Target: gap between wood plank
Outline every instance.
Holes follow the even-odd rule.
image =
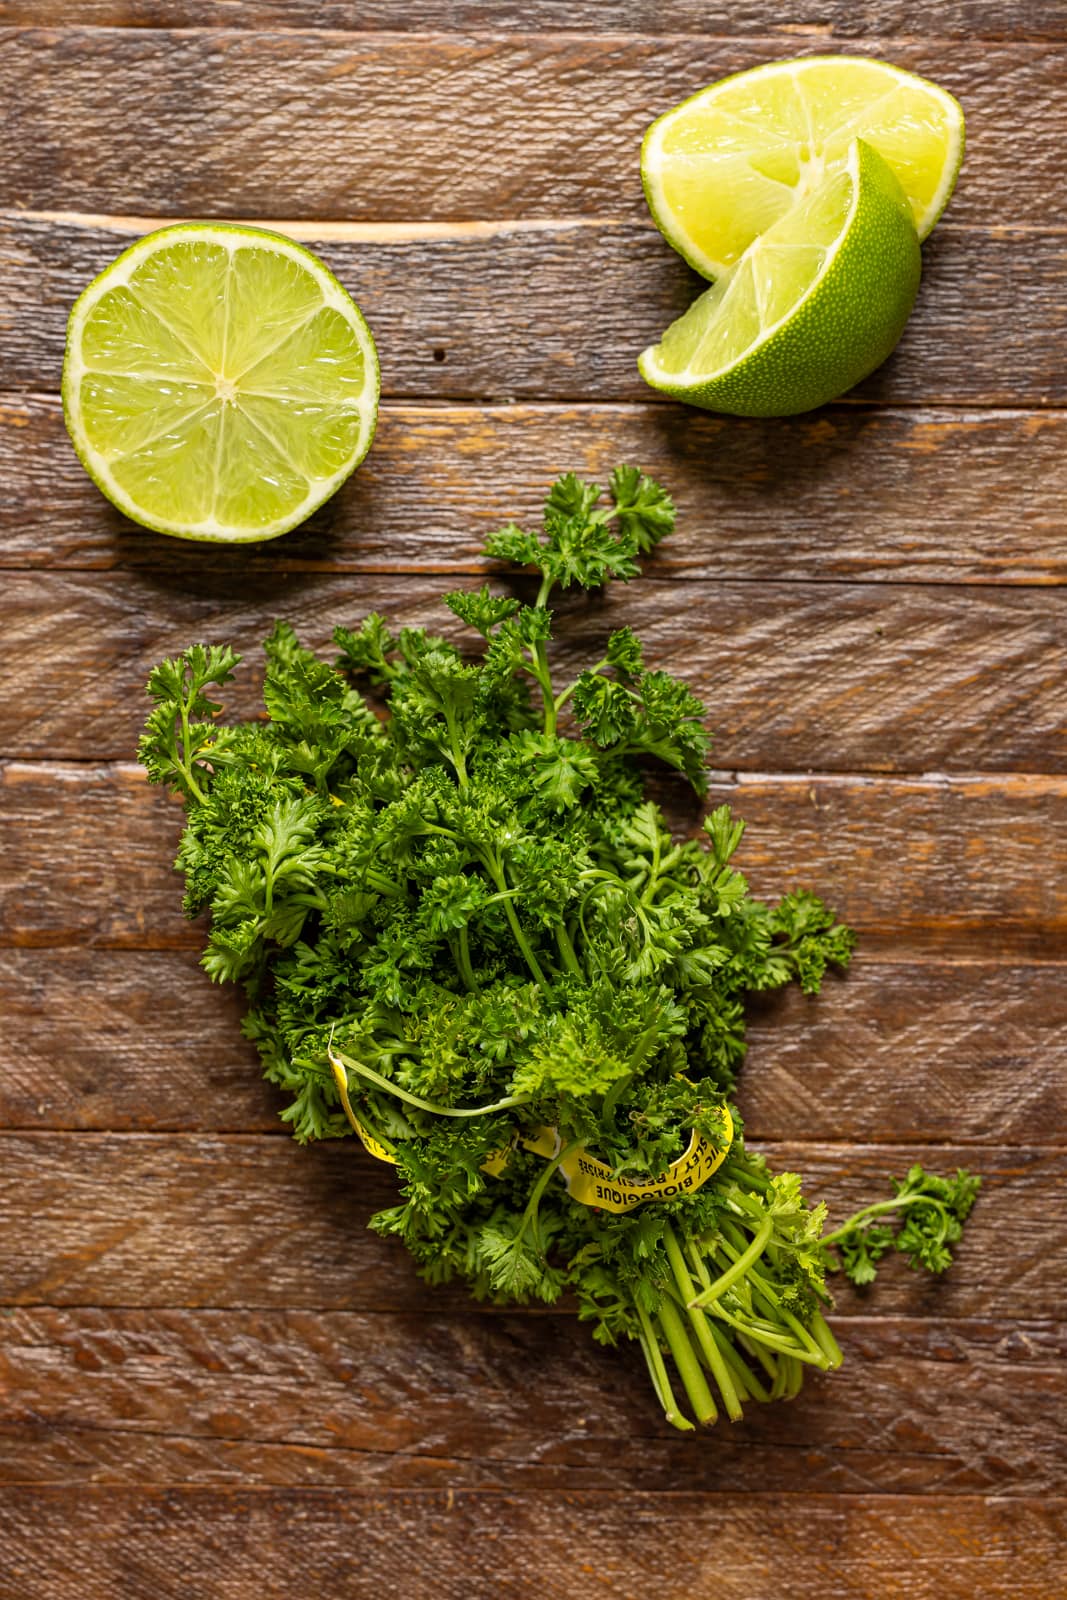
[[[206,1139],[287,1141],[292,1139],[291,1129],[280,1125],[279,1117],[279,1127],[250,1130],[238,1127],[215,1126],[194,1129],[178,1126],[165,1126],[148,1130],[50,1122],[45,1128],[36,1123],[16,1122],[0,1124],[0,1145],[6,1136],[45,1138],[60,1135],[77,1137],[85,1140],[127,1138],[202,1141]],[[937,1150],[945,1148],[943,1138],[926,1139],[911,1135],[896,1143],[882,1142],[875,1146],[862,1146],[890,1151],[906,1148]],[[846,1152],[859,1146],[856,1140],[793,1139],[797,1146],[820,1152]],[[994,1138],[991,1133],[989,1140],[963,1136],[954,1141],[953,1148],[979,1153],[1006,1148],[1003,1138]],[[1038,1155],[1055,1155],[1067,1149],[1067,1141],[1018,1144],[1011,1144],[1010,1148]],[[755,1147],[764,1142],[756,1138],[750,1141]]]
[[[706,768],[706,777],[711,786],[745,787],[756,784],[779,785],[783,787],[816,784],[823,786],[894,785],[901,787],[923,785],[932,789],[975,786],[1042,788],[1058,796],[1067,786],[1067,772],[1010,770],[992,771],[959,770],[950,772],[901,770],[837,769],[827,772],[816,769],[797,769],[779,772],[745,768],[731,769]],[[0,751],[0,773],[6,765],[78,770],[88,769],[105,774],[114,773],[124,777],[144,778],[144,770],[138,762],[66,757],[58,761],[47,755],[9,756]],[[977,955],[973,959],[981,962],[985,957]]]
[[[48,1313],[66,1317],[72,1313],[97,1312],[108,1317],[130,1313],[164,1317],[174,1313],[225,1317],[253,1316],[261,1319],[267,1315],[282,1320],[289,1316],[301,1318],[387,1318],[395,1322],[405,1319],[422,1324],[425,1315],[422,1309],[410,1307],[399,1309],[286,1306],[230,1304],[216,1307],[200,1303],[167,1305],[131,1303],[0,1301],[0,1315]],[[887,1324],[902,1325],[919,1329],[933,1326],[946,1329],[988,1326],[992,1320],[989,1316],[952,1314],[948,1316],[890,1311],[851,1314],[838,1320],[859,1331],[875,1330]],[[461,1311],[453,1306],[442,1309],[442,1320],[461,1323],[473,1320],[495,1321],[503,1318],[576,1320],[576,1311],[560,1305],[512,1304],[496,1307],[470,1298],[469,1307]],[[1013,1328],[1055,1331],[1067,1325],[1067,1317],[1025,1315],[1006,1325]],[[435,1293],[434,1286],[426,1284],[430,1297]],[[2,1344],[3,1327],[0,1323],[0,1348]]]
[[[263,228],[301,240],[387,244],[440,240],[489,239],[516,232],[540,233],[586,229],[644,230],[650,234],[658,232],[652,220],[636,220],[610,216],[562,216],[549,218],[459,219],[446,221],[360,222],[332,219],[191,218],[179,215],[156,216],[73,212],[0,207],[0,228],[6,220],[49,223],[79,229],[142,234],[193,220]],[[1006,222],[998,225],[960,224],[949,221],[939,224],[939,233],[977,234],[1000,238],[1018,235],[1067,235],[1067,225]]]
[[[276,577],[292,573],[334,575],[339,583],[357,577],[465,578],[505,581],[516,576],[516,569],[484,560],[480,565],[473,562],[420,564],[377,562],[355,563],[341,568],[327,561],[295,561],[279,560],[272,570]],[[883,588],[973,590],[982,594],[1000,590],[1006,595],[1032,590],[1052,590],[1067,588],[1067,576],[1006,582],[1000,580],[873,577],[851,578],[824,578],[814,577],[793,577],[782,582],[799,589],[876,587]],[[24,579],[28,574],[109,578],[116,573],[135,573],[150,576],[173,573],[169,562],[106,566],[59,563],[49,566],[7,565],[0,546],[0,572]],[[664,585],[717,583],[767,588],[769,580],[764,576],[739,574],[726,577],[709,577],[696,570],[656,556],[656,567],[642,570],[642,580]],[[885,775],[905,775],[900,768],[885,769]],[[848,776],[850,769],[836,769]]]
[[[0,1146],[7,1136],[21,1140],[51,1141],[58,1134],[71,1135],[86,1140],[157,1141],[167,1143],[179,1140],[193,1144],[221,1141],[250,1144],[292,1138],[291,1132],[283,1128],[260,1131],[184,1129],[180,1128],[157,1131],[74,1127],[69,1130],[50,1126],[46,1128],[32,1126],[28,1127],[0,1126]],[[1067,1146],[1061,1143],[1030,1142],[1005,1145],[1003,1138],[987,1144],[958,1139],[948,1145],[944,1139],[928,1140],[910,1136],[897,1142],[817,1139],[809,1141],[801,1138],[752,1140],[755,1146],[776,1146],[787,1142],[791,1147],[831,1154],[839,1152],[895,1152],[901,1149],[920,1148],[925,1150],[962,1149],[981,1151],[1009,1149],[1038,1157],[1059,1155]]]
[[[78,34],[162,35],[168,38],[226,37],[297,38],[310,40],[351,41],[396,40],[452,44],[469,41],[477,44],[552,43],[648,44],[655,37],[684,44],[778,46],[796,39],[825,43],[828,39],[843,47],[833,53],[860,56],[870,54],[866,46],[919,45],[925,47],[971,45],[1007,45],[1035,52],[1057,52],[1062,41],[1047,37],[1008,37],[967,32],[953,35],[898,33],[840,34],[817,24],[798,25],[800,31],[791,30],[774,33],[748,33],[668,32],[658,36],[637,30],[460,28],[410,29],[387,28],[361,29],[296,27],[274,24],[263,28],[204,24],[188,26],[81,22],[50,24],[0,22],[0,40],[21,35],[47,34],[62,38]],[[240,0],[220,0],[236,7]]]
[[[430,399],[425,394],[393,392],[380,404],[379,415],[386,415],[391,409],[420,410],[428,414],[467,413],[473,411],[496,411],[506,416],[521,411],[550,412],[618,412],[621,416],[648,410],[664,416],[682,403],[660,398],[650,389],[646,398],[631,400],[601,400],[586,391],[549,398],[513,397],[501,392],[443,394]],[[1009,419],[1067,413],[1067,403],[1033,402],[1012,408],[999,403],[984,404],[973,400],[957,401],[943,399],[895,400],[891,403],[845,395],[805,415],[813,420],[820,415],[867,413],[879,417],[896,414],[912,418],[921,413],[949,413],[955,418],[983,423],[1000,418]],[[14,387],[0,390],[0,411],[24,402],[56,403],[61,391]],[[709,413],[684,407],[687,414],[739,421],[760,420],[732,417],[727,413]],[[794,422],[795,417],[780,419]]]
[[[393,1489],[262,1485],[248,1486],[181,1483],[172,1486],[177,1492],[206,1499],[232,1499],[238,1503],[253,1496],[289,1501],[297,1499],[376,1502],[391,1499],[401,1502],[418,1499],[451,1503],[460,1499],[518,1500],[568,1504],[590,1501],[619,1502],[617,1490],[585,1488],[577,1491],[487,1486],[450,1489],[419,1487]],[[729,1490],[642,1490],[643,1495],[657,1504],[667,1501],[714,1503],[766,1503],[771,1506],[781,1503],[781,1491],[747,1490],[742,1494]],[[805,1502],[824,1503],[838,1511],[845,1504],[893,1504],[913,1507],[918,1496],[895,1491],[885,1492],[865,1490],[855,1495],[843,1495],[838,1491],[804,1491],[800,1496]],[[171,1490],[169,1483],[146,1491],[121,1484],[55,1485],[41,1485],[41,1493],[85,1500],[89,1494],[131,1499]],[[955,1511],[970,1505],[1006,1507],[1026,1502],[1022,1496],[989,1493],[952,1495],[926,1492],[921,1497],[925,1504],[937,1504]],[[1049,1509],[1067,1508],[1067,1496],[1040,1495],[1034,1500]],[[10,1485],[13,1492],[26,1497],[38,1492],[32,1484]],[[0,1503],[6,1488],[0,1484]]]

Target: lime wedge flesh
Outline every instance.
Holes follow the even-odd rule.
[[[810,409],[843,393],[884,360],[898,340],[914,302],[920,275],[920,250],[906,197],[888,166],[873,149],[857,139],[845,162],[752,243],[737,265],[711,286],[638,362],[643,376],[656,389],[706,408],[750,415],[782,415]]]
[[[231,542],[270,539],[299,524],[338,487],[365,455],[373,438],[379,389],[378,363],[371,333],[354,302],[314,255],[279,235],[229,225],[197,224],[162,230],[137,242],[90,285],[70,313],[63,388],[67,426],[82,461],[103,492],[127,515],[150,528],[187,538]]]
[[[902,184],[920,240],[928,234],[950,197],[963,156],[964,118],[954,97],[926,80],[877,60],[834,56],[771,63],[720,81],[665,114],[648,129],[642,149],[642,176],[652,215],[670,243],[703,275],[715,279],[740,259],[753,240],[789,213],[836,168],[844,164],[853,140],[861,138],[881,155]]]

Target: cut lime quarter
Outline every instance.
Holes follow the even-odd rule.
[[[118,257],[82,294],[70,313],[63,379],[64,416],[77,453],[101,491],[126,515],[150,529],[188,539],[227,542],[261,541],[292,530],[333,493],[363,459],[373,441],[380,375],[373,338],[359,308],[314,254],[282,236],[259,229],[212,223],[173,226],[147,235]]]
[[[641,160],[642,179],[653,218],[668,240],[699,273],[714,280],[736,263],[755,238],[798,206],[838,166],[843,165],[853,141],[860,137],[884,158],[905,190],[920,241],[930,232],[951,196],[963,157],[965,117],[957,101],[939,86],[887,63],[862,57],[816,56],[762,65],[712,84],[656,120],[645,135]]]
[[[897,343],[914,303],[921,271],[920,248],[907,199],[886,162],[862,140],[855,140],[844,164],[753,242],[734,267],[700,297],[639,360],[640,372],[650,385],[675,398],[713,410],[752,416],[784,415],[811,409],[839,396],[880,364]]]

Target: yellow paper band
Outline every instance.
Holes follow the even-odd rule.
[[[345,1113],[352,1127],[359,1137],[369,1154],[381,1161],[397,1165],[394,1153],[367,1131],[355,1114],[349,1098],[346,1071],[342,1063],[331,1051],[328,1056]]]
[[[694,1131],[687,1151],[672,1164],[662,1179],[638,1182],[614,1176],[611,1168],[582,1149],[572,1150],[558,1165],[572,1200],[594,1208],[621,1214],[644,1202],[677,1198],[698,1191],[726,1159],[734,1136],[733,1120],[726,1106],[721,1107],[725,1141],[719,1150],[704,1135]],[[347,1074],[342,1063],[331,1052],[330,1061],[345,1114],[370,1156],[396,1166],[395,1153],[367,1131],[354,1112],[348,1093]],[[524,1149],[553,1160],[561,1148],[558,1130],[544,1126],[533,1139],[522,1141]],[[493,1176],[501,1176],[508,1163],[510,1147],[493,1153],[483,1164],[483,1170]]]
[[[636,1181],[614,1176],[612,1168],[579,1148],[566,1155],[559,1165],[572,1200],[593,1207],[621,1214],[646,1201],[674,1199],[698,1191],[725,1160],[733,1138],[733,1123],[728,1109],[723,1105],[724,1144],[721,1149],[715,1147],[704,1135],[694,1131],[688,1149],[668,1169],[663,1178],[650,1181]],[[550,1159],[560,1150],[560,1137],[556,1129],[543,1128],[534,1141],[524,1141],[525,1147]]]

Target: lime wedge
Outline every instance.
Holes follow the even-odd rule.
[[[914,302],[921,271],[920,248],[906,196],[886,163],[865,141],[854,141],[844,163],[754,241],[733,267],[668,328],[659,344],[645,350],[637,363],[646,382],[668,395],[708,409],[755,416],[784,415],[811,409],[845,392],[884,360],[898,341]]]
[[[190,539],[233,542],[266,540],[290,531],[335,491],[365,456],[374,436],[380,375],[373,338],[356,304],[314,254],[278,234],[227,224],[192,224],[163,229],[146,236],[117,258],[80,296],[69,317],[62,395],[68,431],[85,467],[107,498],[132,519],[154,530]]]
[[[653,217],[670,244],[701,274],[714,280],[738,261],[755,238],[802,202],[846,158],[853,139],[862,138],[888,162],[907,195],[920,240],[928,235],[952,194],[964,151],[964,116],[957,100],[933,83],[888,64],[866,58],[825,56],[770,63],[738,74],[710,86],[659,118],[648,130],[642,146],[642,180]]]

